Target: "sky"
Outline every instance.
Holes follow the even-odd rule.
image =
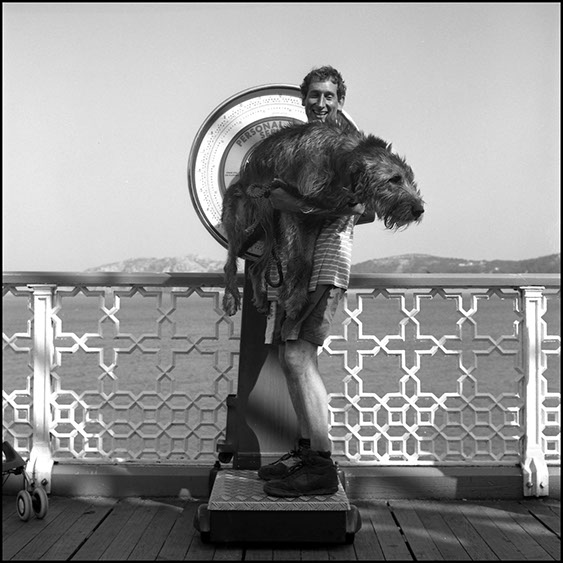
[[[222,261],[227,251],[208,231],[192,205],[187,182],[188,157],[198,130],[215,108],[241,91],[264,84],[298,84],[313,67],[329,64],[341,71],[348,88],[344,109],[362,131],[385,138],[409,161],[427,207],[422,223],[398,232],[386,231],[380,221],[356,228],[353,262],[411,253],[480,260],[533,258],[560,252],[560,3],[8,3],[3,3],[3,200],[3,271],[78,271],[131,258],[197,255]]]

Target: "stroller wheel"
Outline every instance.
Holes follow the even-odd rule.
[[[32,511],[32,501],[30,493],[26,490],[20,490],[17,496],[16,503],[17,511],[19,518],[23,521],[28,521],[31,515]]]
[[[48,497],[46,491],[42,487],[38,487],[33,491],[32,496],[32,501],[33,509],[38,519],[42,519],[46,515],[48,508]]]

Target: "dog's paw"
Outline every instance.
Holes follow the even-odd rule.
[[[240,299],[237,297],[227,292],[225,292],[223,299],[223,310],[230,316],[235,315],[240,307]]]
[[[269,312],[269,307],[267,301],[263,303],[256,306],[256,310],[257,309],[259,313],[264,314],[268,314]]]
[[[297,319],[307,304],[308,300],[308,292],[300,287],[294,287],[291,293],[279,299],[283,301],[283,306],[288,317],[292,319]]]
[[[290,319],[295,320],[299,319],[305,305],[306,304],[298,304],[296,303],[286,307],[286,314]]]
[[[252,302],[255,308],[261,313],[268,313],[269,309],[267,297],[267,292],[255,292],[253,297]]]

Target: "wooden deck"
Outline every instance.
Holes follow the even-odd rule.
[[[125,498],[83,498],[51,497],[48,513],[43,520],[20,521],[16,513],[14,496],[3,496],[3,531],[2,560],[9,560],[279,560],[560,560],[560,501],[547,498],[516,501],[429,501],[425,500],[351,501],[360,509],[363,525],[353,544],[331,546],[257,545],[219,546],[203,543],[198,532],[193,529],[193,521],[198,502],[175,499]]]

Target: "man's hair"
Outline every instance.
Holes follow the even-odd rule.
[[[305,77],[300,87],[302,100],[305,100],[311,83],[315,81],[323,82],[329,80],[337,85],[337,96],[339,101],[344,100],[346,93],[346,85],[339,71],[331,66],[323,66],[311,70]]]

